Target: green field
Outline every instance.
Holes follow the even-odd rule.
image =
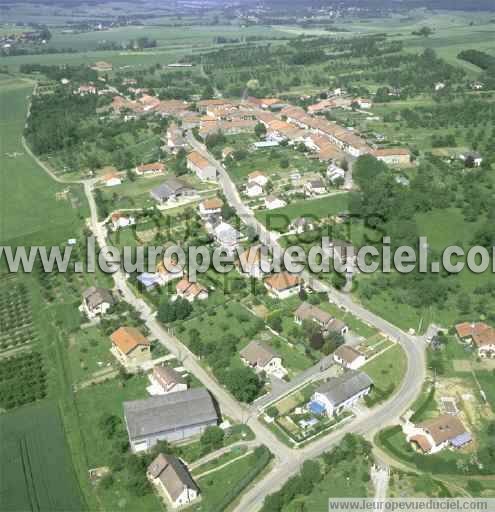
[[[267,226],[270,230],[285,231],[292,220],[302,216],[310,216],[311,218],[322,219],[329,217],[342,212],[347,212],[349,196],[346,192],[334,196],[311,200],[296,201],[283,208],[268,210],[257,212],[256,217]]]
[[[1,468],[0,509],[11,512],[18,511],[71,511],[78,512],[86,508],[72,465],[71,456],[65,438],[64,429],[58,408],[55,402],[44,401],[32,406],[27,406],[10,413],[0,415],[0,429],[2,433],[2,441],[0,445],[0,454]]]
[[[86,208],[75,206],[83,204],[81,197],[82,190],[78,187],[70,187],[70,191],[67,199],[56,200],[56,193],[62,191],[68,187],[55,183],[36,163],[25,151],[20,142],[24,125],[27,106],[27,98],[31,93],[33,86],[32,82],[20,81],[0,82],[0,138],[1,142],[0,155],[0,242],[20,245],[35,244],[43,245],[50,244],[57,244],[77,234],[75,230],[80,223],[79,215],[86,214]]]
[[[393,394],[399,387],[404,377],[407,370],[407,358],[405,353],[401,346],[397,344],[363,366],[362,371],[369,375],[374,383],[374,387],[370,395],[370,406],[385,400]]]

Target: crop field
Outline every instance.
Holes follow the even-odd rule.
[[[23,352],[23,353],[9,357],[0,360],[0,405],[7,409],[13,408],[45,398],[47,392],[46,375],[41,354],[37,352]]]
[[[0,83],[0,140],[2,141],[0,153],[0,242],[4,243],[28,245],[29,243],[42,245],[57,243],[74,235],[74,230],[79,221],[78,216],[81,212],[79,208],[74,208],[70,200],[71,190],[57,200],[57,193],[62,193],[68,188],[54,182],[36,163],[26,152],[21,141],[27,107],[27,98],[31,93],[33,86],[32,82],[20,81]]]
[[[70,512],[79,512],[86,509],[72,466],[71,457],[65,439],[64,431],[58,408],[55,402],[44,401],[38,404],[24,407],[14,412],[0,415],[0,429],[2,433],[2,442],[0,446],[0,456],[2,475],[0,493],[0,509],[11,511],[24,511],[56,510]]]

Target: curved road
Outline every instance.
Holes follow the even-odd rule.
[[[238,421],[247,423],[256,435],[256,441],[269,447],[277,459],[274,468],[261,480],[244,494],[235,510],[242,512],[253,512],[260,509],[266,496],[280,488],[287,479],[298,471],[305,460],[313,458],[335,446],[346,433],[352,432],[368,436],[387,425],[395,422],[417,397],[424,381],[426,368],[423,338],[413,337],[365,309],[348,295],[338,292],[322,282],[304,273],[303,278],[317,290],[328,292],[330,300],[345,308],[366,322],[376,327],[388,336],[401,344],[407,354],[408,362],[408,369],[399,390],[389,401],[348,423],[337,431],[331,433],[319,439],[308,446],[299,450],[290,449],[275,437],[256,417],[252,410],[235,400],[201,365],[197,357],[193,354],[176,338],[160,325],[150,307],[141,299],[137,297],[128,285],[124,274],[120,270],[113,275],[116,286],[125,301],[132,305],[140,314],[153,335],[180,360],[185,368],[196,376],[214,395],[219,402],[224,413]],[[220,184],[229,203],[236,211],[243,222],[255,230],[263,243],[271,248],[275,255],[283,250],[273,235],[266,230],[264,226],[257,221],[252,211],[244,205],[235,186],[221,164],[213,159],[203,146],[188,133],[188,140],[194,148],[215,164],[218,170]],[[91,211],[90,227],[101,248],[107,246],[106,229],[102,223],[98,222],[96,205],[93,194],[93,189],[96,179],[72,181],[84,185],[84,189]],[[51,177],[60,183],[72,183],[58,177],[32,153],[23,139],[23,147]]]
[[[327,292],[331,301],[343,307],[362,320],[378,329],[401,344],[407,356],[408,365],[405,377],[398,391],[386,403],[349,423],[342,428],[297,451],[293,451],[289,459],[283,464],[279,464],[262,480],[243,495],[236,510],[244,512],[253,512],[260,509],[266,496],[280,488],[287,479],[298,471],[304,460],[316,457],[336,444],[348,432],[358,433],[368,437],[385,426],[396,422],[399,418],[415,400],[419,394],[426,375],[425,343],[423,338],[410,335],[368,310],[353,300],[351,296],[333,289],[327,284],[318,280],[305,272],[301,275],[315,290]],[[282,254],[282,248],[273,234],[266,230],[265,226],[258,221],[252,211],[245,206],[233,182],[221,163],[214,159],[204,146],[195,139],[191,132],[188,132],[188,141],[192,147],[216,166],[221,186],[228,202],[236,211],[243,223],[255,230],[261,242],[271,248],[275,256]]]

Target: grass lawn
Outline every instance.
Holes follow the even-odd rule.
[[[343,193],[338,195],[317,199],[296,201],[285,207],[277,209],[260,211],[256,213],[257,219],[264,224],[268,229],[282,232],[286,231],[290,222],[297,217],[306,216],[312,217],[320,220],[342,212],[348,212],[349,193]]]
[[[49,177],[23,149],[21,142],[27,108],[27,97],[31,94],[33,86],[32,82],[20,81],[0,83],[0,137],[1,141],[0,162],[0,240],[4,245],[8,241],[10,245],[42,245],[57,244],[77,234],[76,230],[81,222],[81,217],[87,215],[88,210],[82,196],[82,188],[74,186],[69,187],[58,184]],[[67,198],[56,200],[56,194],[69,189]]]
[[[302,153],[295,151],[293,148],[280,146],[272,149],[257,150],[250,153],[245,159],[229,163],[227,167],[229,174],[236,183],[244,181],[251,172],[258,170],[271,177],[274,182],[278,179],[288,179],[291,172],[297,169],[302,174],[309,172],[318,172],[325,169],[325,166],[318,161],[310,159]],[[289,161],[289,167],[283,167],[281,163],[285,159]]]
[[[214,469],[221,466],[246,453],[248,449],[246,446],[237,446],[232,448],[229,452],[225,453],[217,458],[203,464],[196,468],[191,472],[193,476],[202,474],[206,472]]]
[[[477,371],[476,376],[482,388],[486,395],[488,401],[495,414],[495,371]]]
[[[327,512],[329,508],[329,498],[346,497],[367,497],[372,492],[368,483],[370,467],[370,463],[359,456],[358,458],[341,462],[335,464],[327,475],[316,485],[308,496],[304,497],[298,497],[287,506],[282,509],[283,512],[298,512],[301,510],[307,510],[313,512]]]
[[[265,453],[261,454],[256,451],[243,458],[205,476],[199,479],[197,483],[202,493],[202,501],[190,509],[195,512],[217,512],[226,508],[226,504],[229,500],[233,501],[240,495],[242,491],[257,475],[268,463],[269,459]],[[237,491],[234,495],[233,491]]]
[[[149,384],[146,377],[137,375],[132,377],[123,384],[120,379],[114,379],[110,381],[85,388],[77,392],[75,396],[80,423],[85,443],[89,467],[95,467],[109,464],[109,460],[114,450],[110,442],[103,437],[97,427],[98,422],[103,414],[113,414],[123,418],[123,410],[122,403],[125,401],[148,398],[145,387]]]
[[[68,348],[68,355],[71,366],[73,381],[80,382],[89,379],[94,372],[100,371],[108,367],[109,363],[113,365],[115,359],[110,352],[111,343],[110,339],[104,336],[99,327],[91,327],[79,331],[69,339]]]
[[[363,366],[361,370],[369,375],[374,383],[374,387],[369,397],[372,405],[380,402],[392,395],[399,386],[407,370],[407,358],[405,353],[401,346],[397,344]]]

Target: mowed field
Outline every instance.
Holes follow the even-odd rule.
[[[56,194],[68,188],[52,180],[24,150],[21,139],[24,126],[29,96],[34,86],[31,82],[16,80],[1,80],[0,85],[0,243],[12,245],[56,244],[74,235],[74,231],[80,223],[79,214],[85,214],[85,203],[82,199],[82,187],[70,187],[71,191],[67,198],[57,200]]]
[[[51,511],[78,512],[86,509],[72,465],[71,457],[65,438],[63,427],[58,408],[55,402],[44,401],[33,405],[24,407],[13,412],[0,415],[1,442],[0,447],[0,469],[2,476],[0,483],[0,510],[12,512],[39,511]]]

